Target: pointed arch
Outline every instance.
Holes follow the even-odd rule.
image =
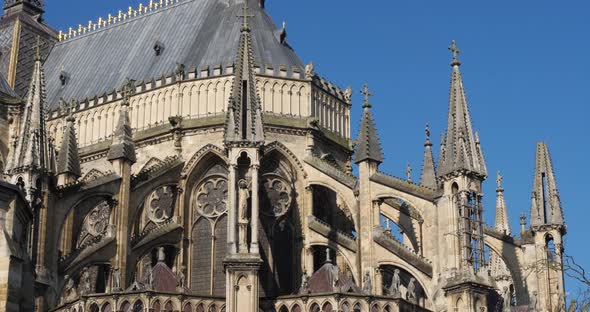
[[[264,146],[264,155],[269,154],[273,151],[276,151],[282,154],[286,158],[291,161],[293,165],[297,168],[301,175],[301,177],[306,178],[307,174],[302,164],[294,153],[287,147],[283,143],[276,141],[274,141]]]
[[[207,144],[195,153],[191,158],[186,164],[182,172],[182,176],[185,177],[194,170],[195,166],[206,156],[210,153],[214,154],[223,160],[227,164],[229,163],[229,159],[227,158],[225,150],[215,145],[211,144]]]

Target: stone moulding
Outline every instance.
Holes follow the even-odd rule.
[[[60,267],[65,271],[69,270],[81,262],[86,258],[97,252],[105,247],[111,243],[115,241],[115,231],[114,226],[110,225],[105,235],[97,237],[86,244],[75,250],[71,253],[64,257],[60,263]]]
[[[381,172],[377,172],[370,177],[371,181],[405,192],[418,197],[432,202],[436,199],[438,195],[436,191],[429,188],[424,187],[402,179],[385,174]]]
[[[430,277],[432,277],[433,273],[433,269],[432,265],[429,261],[415,253],[406,246],[401,243],[390,236],[384,233],[384,230],[380,228],[376,228],[373,233],[374,237],[374,241],[381,246],[399,257],[419,270]]]
[[[309,165],[327,175],[351,189],[354,189],[357,182],[357,179],[353,176],[349,175],[346,173],[339,170],[333,166],[326,162],[316,157],[307,157],[303,160]]]
[[[156,227],[149,230],[141,233],[135,237],[132,237],[131,244],[133,247],[133,249],[136,249],[147,244],[152,241],[169,233],[171,233],[178,229],[182,229],[182,223],[179,216],[175,216],[160,224]]]
[[[332,228],[329,224],[326,223],[314,216],[308,216],[307,218],[310,229],[325,237],[333,240],[342,246],[354,252],[358,251],[357,250],[357,244],[355,238],[337,229]]]

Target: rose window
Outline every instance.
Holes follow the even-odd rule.
[[[222,177],[214,177],[206,180],[199,186],[196,195],[196,213],[205,217],[214,218],[224,214],[227,210],[228,184],[226,179]]]
[[[147,216],[149,220],[156,223],[160,223],[169,219],[172,215],[175,202],[176,198],[176,192],[174,187],[170,186],[162,186],[153,191],[148,198],[147,202]]]
[[[274,177],[266,179],[263,186],[265,193],[263,197],[264,203],[262,211],[264,214],[277,217],[281,216],[287,213],[290,207],[292,199],[292,188],[283,180],[279,178]]]
[[[94,208],[89,213],[84,220],[82,230],[78,240],[77,247],[81,246],[88,241],[92,240],[93,238],[101,236],[106,234],[108,228],[111,209],[110,205],[106,201],[102,201]]]

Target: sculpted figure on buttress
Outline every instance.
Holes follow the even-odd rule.
[[[241,179],[238,183],[239,190],[238,191],[238,207],[239,241],[239,249],[240,253],[248,253],[247,238],[247,230],[249,225],[248,210],[248,201],[250,197],[250,193],[249,184],[245,179]]]

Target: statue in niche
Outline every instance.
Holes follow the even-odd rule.
[[[307,274],[307,272],[303,272],[301,280],[301,284],[299,293],[302,294],[309,294],[311,291],[309,283],[309,278]]]
[[[363,277],[363,292],[366,294],[371,294],[372,290],[372,284],[371,279],[370,272],[367,271]]]
[[[511,294],[509,288],[505,286],[503,289],[502,298],[503,303],[503,307],[502,311],[505,312],[510,312],[511,310],[510,305],[511,307]]]
[[[389,293],[392,297],[396,298],[400,297],[400,290],[401,280],[399,274],[399,269],[395,269],[391,284],[389,288]]]
[[[60,301],[62,304],[65,303],[70,302],[74,300],[78,297],[75,285],[74,280],[67,275],[66,275],[64,279],[65,279],[65,283]]]
[[[417,301],[415,285],[415,278],[411,278],[407,289],[407,294],[406,296],[408,301],[412,303],[416,303]]]
[[[113,268],[111,273],[112,277],[112,290],[115,291],[120,291],[121,289],[121,273],[119,269],[120,268]]]
[[[248,210],[248,201],[250,197],[250,193],[249,184],[245,179],[241,179],[238,183],[238,214],[239,236],[239,249],[240,253],[247,253],[248,246],[247,243],[247,230],[249,225]]]
[[[537,297],[537,293],[538,292],[534,291],[529,306],[529,311],[537,311],[538,309]]]
[[[79,283],[79,289],[80,287],[79,293],[82,295],[86,295],[90,293],[91,291],[91,279],[90,274],[88,268],[84,268],[82,272]]]
[[[178,285],[177,286],[181,289],[179,290],[184,291],[186,287],[186,277],[184,273],[185,267],[186,266],[182,266],[182,268],[178,271],[177,276]]]

